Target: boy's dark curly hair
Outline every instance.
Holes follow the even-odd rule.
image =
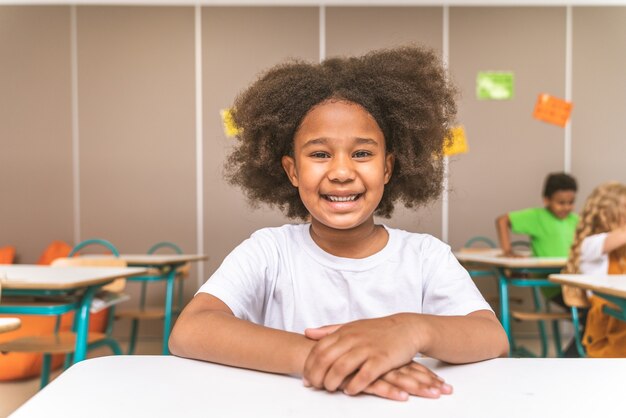
[[[544,185],[543,196],[547,198],[551,198],[556,192],[561,191],[570,191],[577,192],[577,183],[574,177],[563,172],[557,172],[555,173],[550,173],[546,178]]]
[[[391,216],[396,201],[400,201],[407,207],[414,207],[438,196],[441,190],[443,167],[442,150],[456,113],[455,90],[448,81],[441,62],[433,51],[414,46],[374,51],[360,57],[330,58],[319,64],[292,61],[273,67],[236,98],[232,111],[233,120],[239,129],[238,142],[225,165],[227,181],[241,187],[253,205],[263,202],[281,209],[288,217],[306,219],[308,212],[284,171],[281,162],[283,155],[293,155],[293,138],[305,115],[315,106],[328,100],[342,100],[359,104],[373,116],[384,134],[387,151],[395,155],[394,169],[375,214],[387,218]]]

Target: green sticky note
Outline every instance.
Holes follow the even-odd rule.
[[[476,79],[476,94],[478,99],[483,100],[510,100],[513,98],[514,88],[514,74],[511,72],[479,72]]]

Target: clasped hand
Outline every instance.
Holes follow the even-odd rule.
[[[341,325],[333,325],[306,330],[305,335],[309,338],[318,341],[309,354],[305,362],[303,372],[303,381],[305,385],[329,391],[343,390],[347,395],[355,395],[362,392],[397,400],[405,400],[411,395],[434,398],[452,392],[452,387],[427,368],[412,360],[420,349],[408,320],[401,314],[381,318],[356,321]]]

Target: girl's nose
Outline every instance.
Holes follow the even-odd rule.
[[[344,182],[354,180],[355,177],[354,162],[349,156],[343,156],[337,155],[333,157],[332,162],[329,168],[328,177],[331,181],[340,182]]]

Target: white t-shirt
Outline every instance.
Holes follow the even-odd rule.
[[[236,317],[269,327],[300,333],[306,328],[347,322],[359,319],[382,317],[401,312],[425,313],[439,315],[464,315],[479,310],[491,310],[467,273],[452,254],[449,246],[429,235],[412,233],[385,227],[389,234],[388,244],[374,255],[361,259],[342,258],[327,253],[314,242],[309,233],[309,224],[260,229],[230,253],[219,268],[198,291],[211,294],[224,302],[232,311]]]
[[[601,234],[592,235],[585,238],[582,243],[579,265],[579,270],[581,274],[598,275],[604,275],[608,274],[609,261],[609,257],[607,253],[603,253],[603,247],[608,233],[599,233]]]

